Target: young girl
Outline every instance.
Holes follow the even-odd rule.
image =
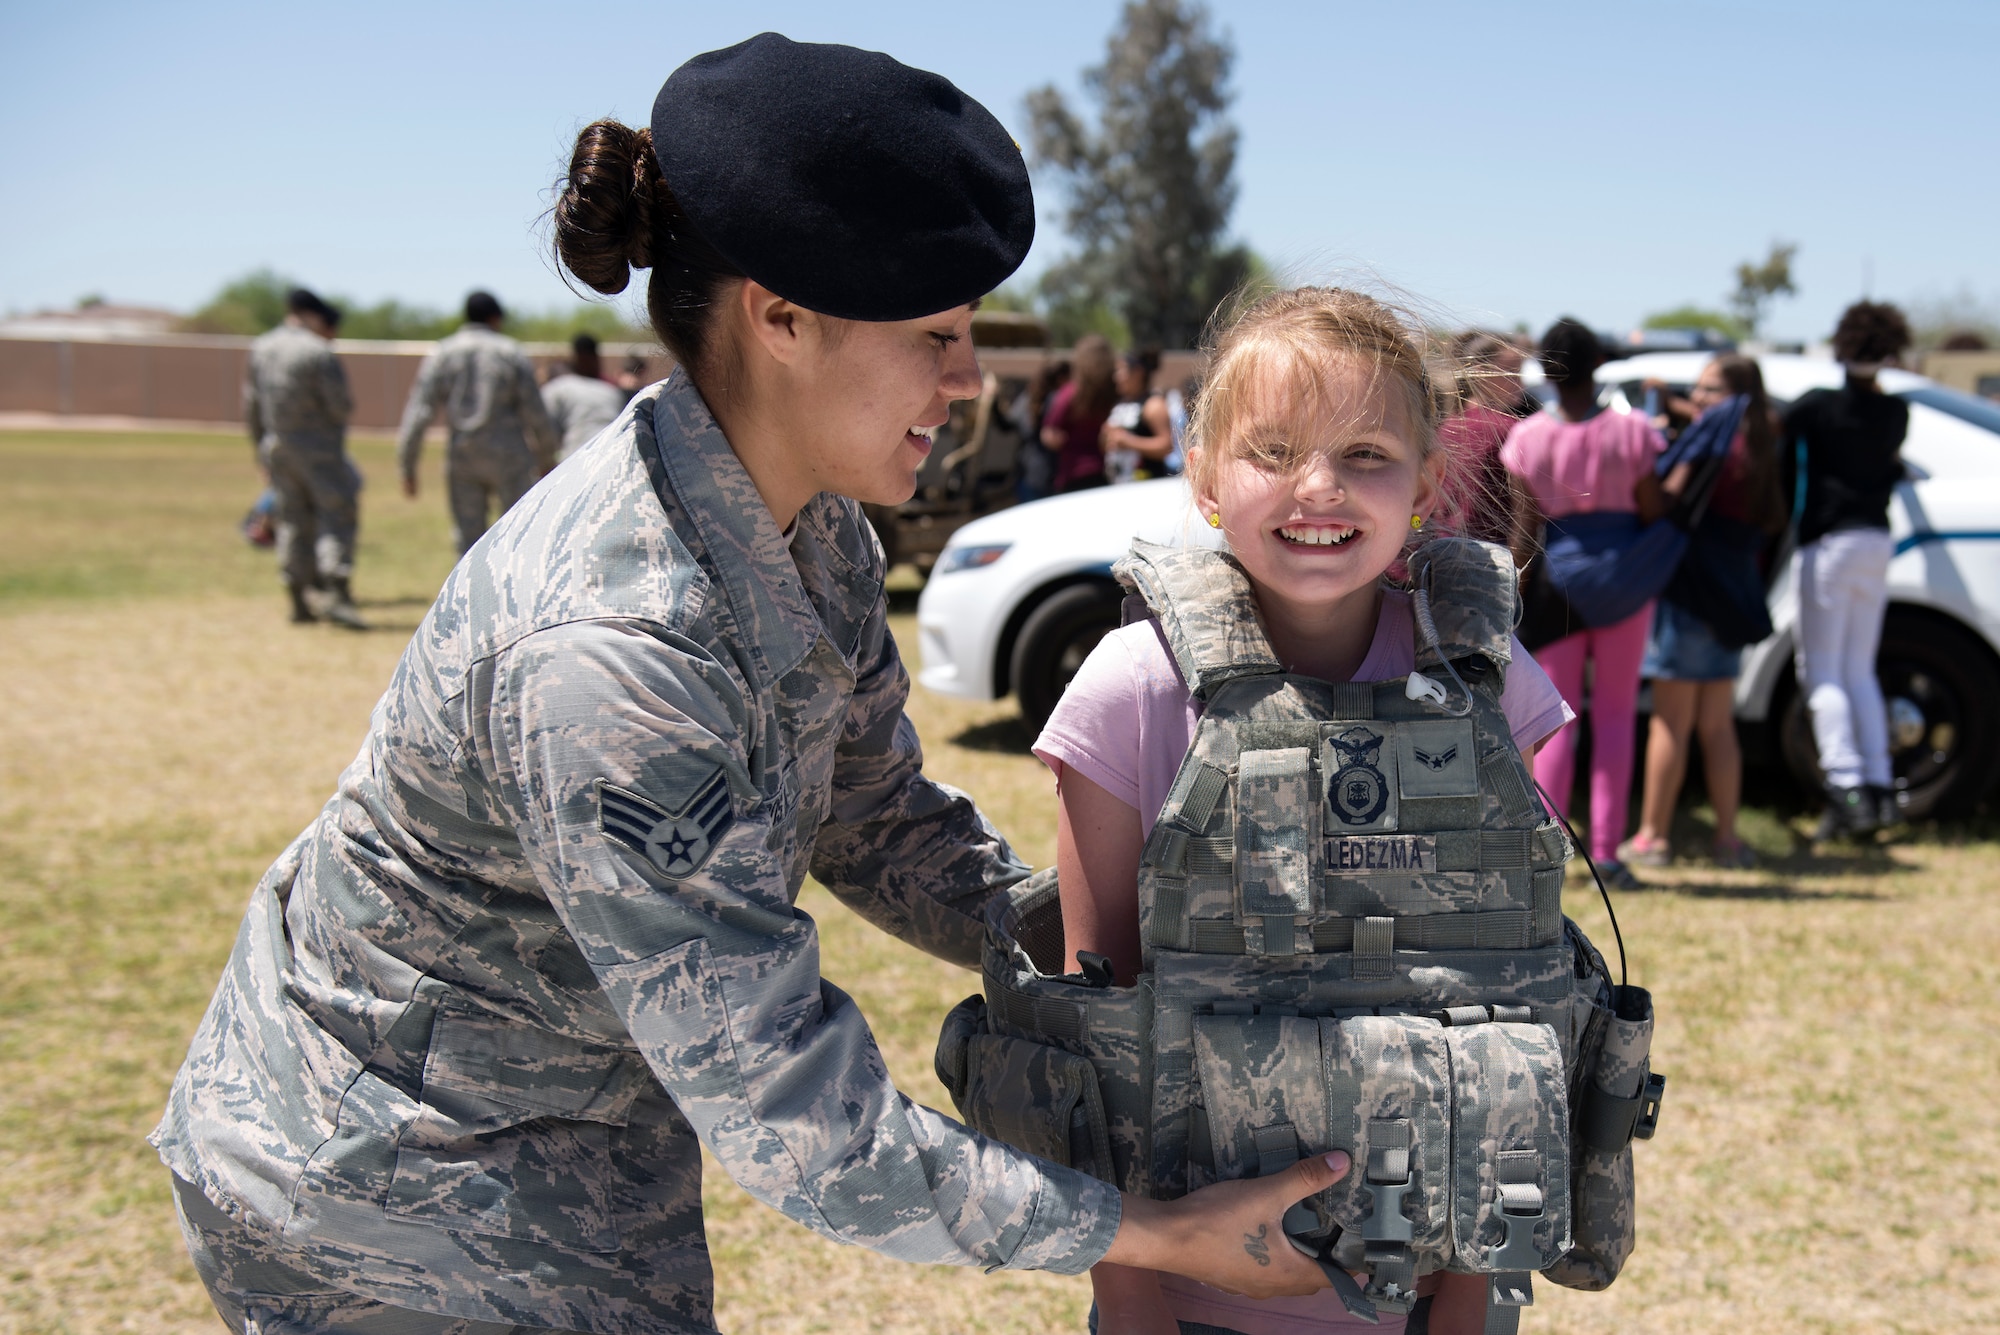
[[[1391,680],[1410,674],[1417,660],[1410,598],[1388,580],[1411,543],[1435,535],[1450,459],[1436,440],[1440,412],[1413,323],[1371,297],[1339,289],[1301,288],[1257,301],[1219,339],[1190,433],[1187,474],[1203,521],[1219,530],[1254,589],[1264,629],[1287,671],[1335,682]],[[1143,846],[1192,740],[1200,710],[1180,676],[1159,624],[1149,618],[1107,636],[1080,669],[1034,747],[1058,777],[1060,808],[1057,855],[1067,949],[1108,955],[1120,985],[1132,984],[1141,966],[1141,942],[1136,883]],[[1100,1332],[1218,1330],[1254,1335],[1347,1329],[1395,1330],[1400,1322],[1363,1327],[1329,1291],[1311,1298],[1252,1301],[1171,1276],[1100,1265],[1093,1272]],[[1529,752],[1570,718],[1560,696],[1517,643],[1502,701],[1516,744]],[[1480,1330],[1487,1288],[1480,1277],[1451,1275],[1435,1286],[1431,1331]]]

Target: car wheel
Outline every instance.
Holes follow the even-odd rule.
[[[1103,637],[1120,625],[1123,594],[1115,584],[1094,581],[1065,587],[1052,594],[1029,615],[1016,642],[1011,665],[1011,678],[1024,719],[1038,732],[1045,722],[1085,659]]]
[[[1909,817],[1951,816],[1966,811],[1984,792],[1993,775],[1996,751],[2000,751],[2000,718],[1994,707],[2000,679],[1993,655],[1979,639],[1958,625],[1919,613],[1891,610],[1886,617],[1876,668],[1887,708],[1892,769]],[[1823,785],[1803,686],[1792,692],[1780,725],[1780,748],[1788,769],[1809,792],[1818,792]]]

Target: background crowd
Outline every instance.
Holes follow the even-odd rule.
[[[1566,728],[1539,750],[1536,780],[1566,813],[1587,736],[1588,851],[1608,882],[1633,885],[1633,868],[1668,865],[1672,817],[1696,746],[1715,820],[1709,856],[1723,867],[1749,867],[1755,856],[1735,832],[1743,772],[1732,706],[1742,649],[1771,633],[1763,598],[1777,561],[1796,560],[1801,592],[1799,667],[1828,794],[1820,838],[1863,833],[1904,819],[1889,760],[1886,712],[1874,665],[1886,602],[1889,497],[1900,478],[1907,405],[1880,390],[1875,373],[1909,348],[1911,328],[1897,307],[1862,301],[1845,312],[1832,340],[1847,383],[1807,394],[1778,417],[1753,358],[1730,351],[1712,359],[1686,397],[1653,385],[1640,412],[1605,407],[1594,376],[1608,356],[1597,335],[1577,319],[1560,319],[1536,341],[1475,328],[1447,346],[1458,409],[1439,433],[1449,451],[1452,524],[1462,533],[1511,546],[1524,577],[1523,639],[1587,729]],[[520,345],[499,332],[503,311],[488,293],[468,296],[463,327],[437,345],[414,385],[397,444],[404,493],[413,497],[424,431],[441,417],[447,426],[446,492],[460,554],[559,461],[608,426],[641,384],[632,367],[611,376],[587,332],[541,385]],[[360,479],[343,452],[349,395],[331,344],[341,312],[300,288],[284,324],[257,340],[245,382],[245,418],[268,484],[245,530],[276,549],[295,619],[364,627],[350,592]],[[1014,492],[1019,500],[1179,474],[1195,380],[1160,387],[1157,349],[1120,350],[1093,333],[1036,372],[1005,413],[1020,441]],[[1565,573],[1565,554],[1617,575],[1624,599],[1611,606]],[[1641,681],[1653,686],[1644,757],[1635,756]],[[1711,448],[1699,458],[1674,448],[1706,421]],[[1633,775],[1643,773],[1639,825],[1626,836]],[[1527,357],[1537,357],[1546,390],[1534,394],[1521,376]]]
[[[1779,561],[1797,560],[1802,594],[1799,665],[1829,799],[1818,837],[1863,833],[1904,820],[1889,760],[1886,714],[1874,664],[1886,602],[1889,498],[1900,477],[1907,407],[1876,384],[1876,372],[1910,347],[1911,329],[1897,307],[1862,301],[1843,314],[1832,345],[1847,374],[1843,388],[1810,392],[1779,417],[1768,400],[1756,359],[1733,351],[1715,356],[1684,398],[1666,385],[1649,385],[1641,412],[1617,412],[1603,404],[1594,375],[1609,355],[1589,326],[1565,317],[1535,341],[1474,328],[1448,344],[1459,410],[1440,431],[1451,458],[1452,519],[1460,532],[1512,547],[1531,609],[1522,636],[1587,729],[1564,729],[1536,757],[1537,779],[1557,806],[1568,811],[1580,746],[1588,736],[1588,851],[1612,884],[1634,884],[1632,868],[1668,865],[1672,816],[1696,746],[1715,820],[1708,856],[1726,868],[1753,866],[1754,854],[1735,831],[1743,780],[1733,701],[1743,648],[1772,632],[1764,596]],[[1023,443],[1017,489],[1021,500],[1179,473],[1189,403],[1200,385],[1156,386],[1159,354],[1147,348],[1118,353],[1103,336],[1089,335],[1035,375],[1013,409]],[[1574,538],[1598,567],[1618,570],[1625,600],[1609,610],[1563,585],[1561,563],[1538,557]],[[1636,755],[1641,681],[1653,687],[1643,758]],[[1644,774],[1638,828],[1626,834],[1634,772]],[[1547,393],[1531,393],[1521,374],[1527,357],[1537,357]]]

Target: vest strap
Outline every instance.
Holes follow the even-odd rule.
[[[1088,1010],[1086,1005],[1027,995],[1008,986],[1004,978],[996,978],[989,974],[987,978],[989,1015],[1004,1033],[1050,1038],[1079,1045],[1084,1042],[1088,1027]]]
[[[1224,769],[1202,761],[1185,775],[1186,788],[1177,807],[1170,801],[1171,819],[1176,826],[1194,835],[1204,832],[1220,800],[1228,788],[1228,775]]]
[[[1283,669],[1265,634],[1247,575],[1230,554],[1205,548],[1165,546],[1136,539],[1130,552],[1114,566],[1113,575],[1143,598],[1159,622],[1190,694],[1206,702],[1226,682],[1242,677],[1280,673]]]
[[[1353,976],[1357,979],[1383,979],[1393,977],[1397,919],[1390,917],[1368,917],[1352,923]]]
[[[1534,871],[1530,877],[1533,908],[1533,938],[1538,941],[1553,942],[1559,938],[1562,930],[1561,894],[1565,876],[1565,869],[1559,865]]]
[[[1504,810],[1512,823],[1525,824],[1543,815],[1538,801],[1531,795],[1523,781],[1517,765],[1508,763],[1504,757],[1497,754],[1482,762],[1481,769],[1483,786],[1498,797]]]

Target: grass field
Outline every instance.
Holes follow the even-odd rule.
[[[200,1331],[215,1325],[174,1229],[165,1173],[143,1141],[208,996],[255,876],[317,809],[362,737],[369,709],[451,559],[436,474],[415,505],[394,494],[387,442],[361,440],[356,453],[369,479],[356,591],[378,632],[288,626],[269,555],[248,550],[232,529],[254,486],[245,445],[222,437],[0,433],[0,1332]],[[1671,1080],[1662,1134],[1640,1149],[1641,1247],[1620,1283],[1603,1296],[1540,1288],[1526,1331],[1976,1331],[2000,1325],[2000,874],[1991,824],[1923,828],[1890,845],[1811,853],[1787,807],[1762,804],[1745,824],[1767,863],[1749,874],[1680,866],[1618,902],[1634,979],[1654,989],[1661,1015],[1654,1062]],[[904,1267],[799,1231],[711,1171],[706,1191],[725,1331],[1079,1331],[1088,1301],[1084,1280]],[[811,886],[802,902],[822,924],[827,974],[860,999],[903,1089],[932,1106],[950,1106],[929,1070],[936,1020],[977,981],[876,934]],[[918,696],[911,708],[936,774],[972,790],[1033,861],[1052,857],[1052,790],[1010,708]],[[1572,880],[1569,909],[1609,949],[1602,907]],[[897,634],[914,642],[905,592]]]

